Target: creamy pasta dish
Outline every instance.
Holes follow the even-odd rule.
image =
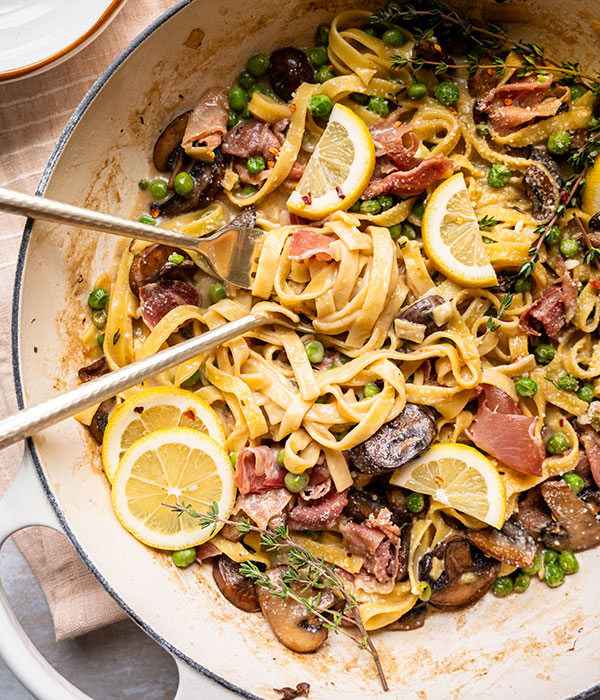
[[[423,625],[428,613],[471,606],[490,590],[496,597],[523,594],[530,585],[561,586],[580,567],[575,553],[600,543],[600,348],[595,337],[600,319],[600,84],[591,70],[552,57],[540,46],[512,40],[503,24],[475,22],[442,5],[392,3],[374,13],[348,9],[317,29],[311,45],[286,46],[250,57],[232,85],[209,85],[190,110],[156,127],[153,174],[140,181],[141,221],[198,237],[236,226],[264,231],[249,290],[220,281],[199,253],[134,239],[123,252],[116,273],[100,277],[89,298],[91,317],[86,339],[102,356],[79,373],[85,381],[253,312],[273,320],[79,417],[99,440],[118,518],[140,541],[171,553],[175,567],[212,566],[216,587],[245,614],[262,611],[279,640],[297,652],[315,651],[332,631],[348,631],[378,659],[367,633],[374,630],[409,630]]]

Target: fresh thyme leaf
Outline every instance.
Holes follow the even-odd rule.
[[[486,236],[482,236],[482,242],[485,244],[492,244],[498,242],[493,239]]]
[[[480,229],[485,231],[489,231],[497,225],[500,221],[492,217],[485,214],[478,222]]]

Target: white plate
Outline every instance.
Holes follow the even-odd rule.
[[[86,45],[105,28],[123,5],[125,0],[0,0],[0,81],[16,80],[47,69],[61,62]]]

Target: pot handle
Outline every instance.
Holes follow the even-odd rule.
[[[6,664],[26,689],[38,700],[93,700],[88,696],[79,690],[57,672],[43,657],[27,636],[12,610],[4,590],[0,582],[0,655]],[[26,445],[24,456],[17,475],[5,495],[0,501],[0,546],[13,533],[25,527],[33,525],[43,525],[62,531],[56,515],[44,493],[28,448]]]

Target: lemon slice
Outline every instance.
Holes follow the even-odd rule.
[[[327,126],[307,164],[303,175],[287,202],[288,209],[295,214],[311,219],[318,219],[336,210],[347,209],[356,202],[372,176],[375,160],[373,140],[365,123],[350,108],[336,103],[331,113]]]
[[[422,220],[422,235],[425,252],[439,270],[449,278],[465,286],[490,286],[497,283],[496,274],[489,260],[481,235],[476,215],[470,201],[462,173],[458,173],[445,180],[435,189],[428,202]]]
[[[233,469],[228,455],[223,447],[206,434],[189,428],[168,428],[155,431],[137,440],[124,454],[114,479],[112,494],[115,511],[124,527],[143,543],[152,547],[169,550],[183,549],[203,543],[213,535],[212,526],[202,527],[199,520],[185,513],[180,515],[164,504],[189,504],[198,513],[208,513],[214,501],[218,506],[218,518],[227,519],[233,508],[236,492]]]
[[[498,472],[492,463],[475,448],[461,444],[447,443],[440,443],[432,446],[420,457],[395,471],[389,483],[421,493],[430,495],[434,500],[474,517],[499,529],[503,526],[506,510],[506,494],[504,485]]]
[[[138,439],[151,432],[162,428],[175,427],[184,427],[196,429],[207,433],[220,444],[224,444],[226,436],[222,425],[213,409],[203,400],[192,392],[165,386],[145,389],[126,400],[113,414],[107,424],[104,435],[102,447],[102,459],[105,472],[110,481],[113,481],[121,458],[127,449]]]
[[[587,214],[591,216],[600,211],[600,157],[597,157],[592,167],[586,172],[585,185],[582,195],[582,210]]]

